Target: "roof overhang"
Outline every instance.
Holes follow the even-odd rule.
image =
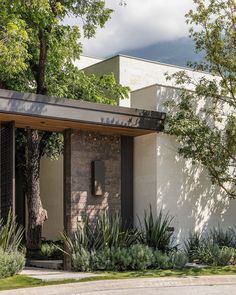
[[[0,121],[14,121],[17,128],[27,128],[51,131],[56,131],[61,132],[69,128],[99,131],[107,133],[116,133],[125,135],[136,136],[155,132],[162,131],[164,127],[165,113],[107,105],[95,103],[91,103],[80,100],[72,100],[61,98],[57,98],[40,95],[12,91],[0,89]]]

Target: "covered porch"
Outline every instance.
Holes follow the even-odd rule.
[[[133,141],[134,137],[162,131],[164,126],[165,113],[128,108],[91,103],[18,92],[4,90],[0,90],[0,121],[1,125],[0,170],[0,217],[5,219],[11,207],[15,215],[21,210],[16,192],[15,155],[15,128],[32,129],[59,132],[64,134],[63,177],[63,217],[64,231],[70,235],[76,228],[78,222],[82,222],[84,217],[88,215],[91,220],[102,210],[107,208],[112,211],[120,211],[124,222],[133,224]],[[65,268],[69,268],[69,262],[65,261]]]

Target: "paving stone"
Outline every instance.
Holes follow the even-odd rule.
[[[29,276],[33,278],[40,279],[46,281],[61,280],[70,279],[74,279],[78,280],[80,279],[89,277],[94,276],[98,276],[98,274],[88,273],[89,272],[84,273],[80,272],[74,272],[55,270],[49,269],[37,268],[27,267],[29,268],[25,268],[21,273],[21,274]]]

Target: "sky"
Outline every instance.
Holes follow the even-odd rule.
[[[83,54],[95,57],[100,57],[102,58],[111,56],[120,52],[132,49],[142,48],[160,42],[167,41],[171,41],[188,36],[188,28],[186,24],[184,15],[193,7],[193,0],[125,0],[127,5],[123,6],[119,6],[119,0],[106,0],[107,7],[114,9],[114,12],[111,18],[103,29],[98,29],[97,33],[95,38],[89,40],[87,39],[82,39],[83,47]],[[80,21],[72,18],[65,21],[68,23],[73,24]]]

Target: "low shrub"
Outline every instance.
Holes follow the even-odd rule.
[[[23,268],[25,264],[25,259],[24,254],[16,250],[8,251],[4,251],[4,250],[0,248],[0,278],[4,278],[15,275],[16,274],[20,272]]]
[[[131,265],[133,261],[132,255],[131,257],[129,249],[125,248],[119,248],[115,250],[113,250],[112,260],[113,260],[115,270],[122,271],[129,270]]]
[[[230,264],[233,263],[234,259],[234,254],[235,252],[233,248],[227,247],[221,247],[218,245],[210,241],[203,241],[200,247],[198,248],[197,253],[198,258],[201,263],[209,265],[221,266],[225,266]]]
[[[175,251],[170,254],[170,266],[174,269],[180,269],[184,268],[187,262],[188,262],[188,258],[183,252],[179,252]]]
[[[106,247],[105,249],[97,251],[93,250],[91,253],[91,270],[116,270],[116,268],[113,261],[113,257],[114,253],[115,253],[114,248],[110,248]],[[116,250],[118,250],[117,248]]]
[[[185,253],[188,257],[190,261],[195,261],[202,264],[220,266],[225,266],[231,264],[233,264],[236,260],[234,244],[235,243],[234,232],[231,228],[223,231],[219,226],[218,228],[214,228],[204,237],[200,238],[199,234],[195,233],[196,234],[190,234],[189,238],[185,242]]]
[[[208,234],[207,237],[207,239],[212,241],[213,243],[218,245],[221,247],[231,247],[236,248],[236,234],[235,229],[231,228],[226,229],[222,229],[219,225],[218,227],[212,228]]]
[[[129,248],[107,248],[100,250],[96,251],[94,250],[90,252],[84,249],[83,249],[72,256],[73,266],[74,270],[79,271],[86,271],[91,270],[95,271],[100,270],[112,271],[139,270],[144,270],[153,265],[153,250],[147,246],[139,244],[135,244]]]
[[[153,267],[157,269],[167,269],[171,268],[171,264],[170,257],[167,255],[158,250],[155,250],[153,253]]]
[[[186,253],[174,251],[167,254],[165,254],[158,250],[156,250],[155,252],[154,250],[153,257],[154,255],[153,267],[159,269],[183,269],[188,261],[188,257],[184,254]]]
[[[61,241],[51,242],[53,241],[43,241],[41,247],[40,251],[41,257],[39,258],[44,259],[63,259],[63,254],[61,250],[60,252],[60,248],[63,248],[63,245]]]
[[[224,248],[219,249],[218,256],[217,254],[214,258],[214,265],[219,266],[225,266],[234,263],[234,261],[235,249],[227,247],[222,247]]]
[[[130,255],[131,259],[131,263],[130,265],[131,269],[136,270],[144,270],[151,266],[153,262],[153,250],[149,247],[145,245],[139,244],[138,244],[131,246],[128,250],[128,254]]]
[[[89,271],[90,269],[90,265],[91,255],[89,251],[83,248],[81,248],[79,252],[73,253],[72,258],[72,266],[75,271]]]

